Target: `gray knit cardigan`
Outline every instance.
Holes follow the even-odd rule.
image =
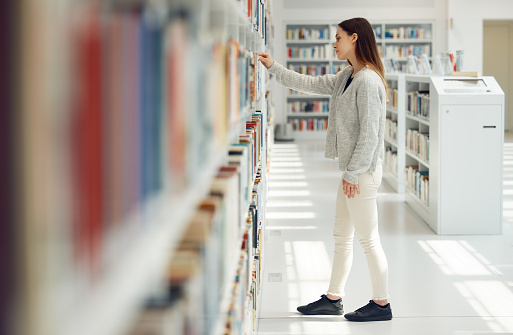
[[[320,76],[313,76],[303,75],[285,68],[280,64],[275,62],[267,71],[276,76],[277,81],[284,86],[307,93],[328,95],[332,97],[330,101],[326,142],[325,157],[332,159],[338,157],[340,170],[344,172],[344,179],[349,183],[358,184],[358,175],[367,172],[374,172],[384,157],[384,134],[386,115],[386,91],[380,76],[370,68],[366,67],[359,71],[354,77],[352,82],[344,93],[345,84],[354,71],[350,65],[335,75],[331,74]]]

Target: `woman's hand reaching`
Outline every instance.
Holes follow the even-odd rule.
[[[272,66],[274,62],[269,54],[265,53],[260,53],[258,54],[260,62],[268,69]]]

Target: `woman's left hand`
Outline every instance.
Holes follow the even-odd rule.
[[[352,184],[343,179],[343,184],[344,194],[349,198],[353,198],[355,197],[355,193],[360,194],[359,185],[357,184]]]

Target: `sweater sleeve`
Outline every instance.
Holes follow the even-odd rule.
[[[382,111],[382,89],[376,81],[366,80],[357,92],[356,102],[357,102],[358,115],[360,128],[358,140],[350,161],[344,174],[344,179],[348,182],[354,184],[358,184],[358,175],[368,171],[371,165],[372,161],[379,139],[379,133],[380,119]]]
[[[294,71],[287,69],[275,61],[272,66],[267,70],[272,74],[276,76],[276,80],[282,85],[301,92],[319,94],[332,95],[335,87],[336,79],[336,75],[330,74],[319,76],[312,76],[300,74]]]

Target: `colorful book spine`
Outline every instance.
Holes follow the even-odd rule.
[[[314,118],[296,118],[292,119],[289,119],[289,123],[294,131],[303,131],[308,132],[319,131],[323,131],[327,130],[328,123],[328,119]]]
[[[314,101],[313,99],[308,101],[289,101],[287,104],[287,112],[290,113],[329,113],[329,101],[327,100]]]

